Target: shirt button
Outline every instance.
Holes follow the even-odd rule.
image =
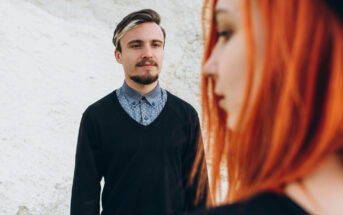
[[[152,106],[155,106],[155,104],[156,103],[152,102]]]
[[[148,120],[148,117],[144,117],[144,120]]]
[[[130,103],[133,105],[134,105],[137,103],[135,102]]]

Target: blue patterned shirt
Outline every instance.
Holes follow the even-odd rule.
[[[153,122],[159,115],[163,109],[166,103],[167,99],[167,92],[159,86],[159,82],[154,90],[147,94],[143,95],[128,86],[125,81],[121,88],[117,89],[116,92],[119,102],[123,108],[134,120],[143,125],[146,126]]]

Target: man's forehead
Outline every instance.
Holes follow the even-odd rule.
[[[138,25],[132,29],[126,32],[121,39],[123,42],[127,43],[131,41],[137,40],[144,42],[150,42],[156,40],[164,41],[164,36],[161,27],[155,23],[144,23],[139,25]]]

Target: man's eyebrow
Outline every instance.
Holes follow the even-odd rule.
[[[135,43],[143,43],[143,41],[141,40],[133,40],[127,43],[127,45],[129,45]]]
[[[130,45],[136,43],[140,43],[140,44],[144,42],[143,40],[133,40],[127,43],[127,45]],[[163,41],[158,39],[153,39],[152,42],[154,43],[158,42],[159,43],[163,43]]]
[[[153,43],[158,42],[159,43],[163,43],[163,41],[156,39],[152,40]]]

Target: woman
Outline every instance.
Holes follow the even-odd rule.
[[[211,158],[211,190],[214,197],[220,197],[222,168],[229,182],[225,200],[228,205],[206,211],[201,211],[195,214],[343,214],[343,32],[342,5],[341,1],[315,0],[206,0],[203,11],[204,33],[206,39],[202,86],[203,123],[205,138]],[[209,18],[210,24],[206,25]]]

